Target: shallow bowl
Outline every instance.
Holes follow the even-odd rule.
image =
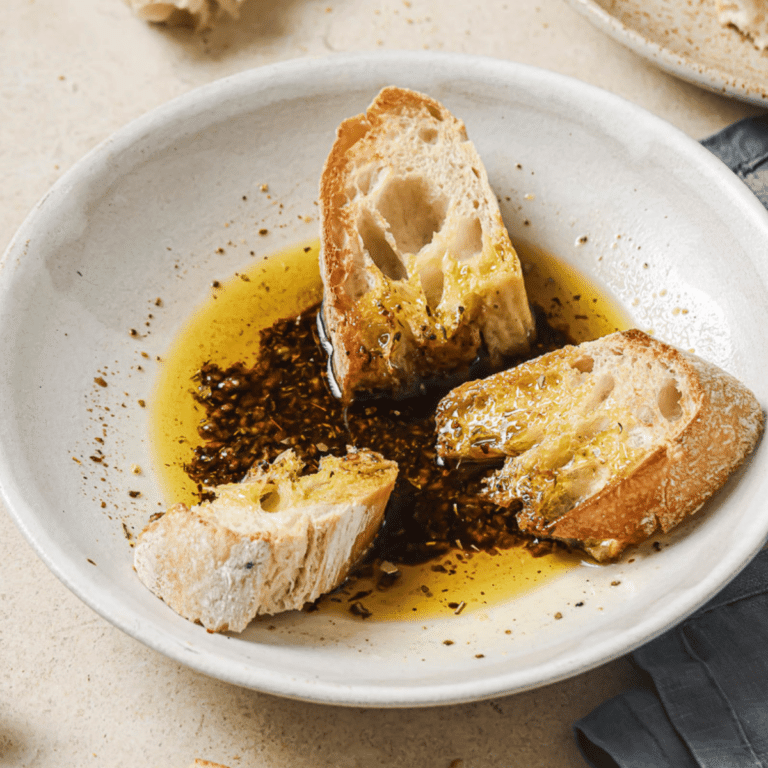
[[[380,88],[393,83],[430,93],[462,118],[484,161],[511,234],[560,257],[621,303],[637,326],[727,368],[768,403],[768,341],[765,337],[768,215],[738,179],[697,143],[634,105],[577,81],[512,63],[453,55],[390,53],[301,60],[248,71],[189,93],[120,130],[71,169],[32,211],[6,253],[0,271],[0,403],[0,481],[3,501],[40,557],[67,586],[103,617],[148,646],[210,676],[274,694],[336,704],[375,706],[437,705],[513,693],[561,680],[620,656],[679,622],[733,578],[761,547],[768,532],[768,456],[764,445],[703,511],[653,550],[650,545],[609,566],[580,565],[527,594],[481,609],[429,620],[381,622],[296,612],[253,624],[240,636],[214,635],[178,616],[140,584],[133,571],[130,541],[162,503],[152,461],[147,408],[162,356],[195,306],[209,295],[211,280],[231,275],[255,258],[317,236],[316,186],[339,121],[363,110]]]

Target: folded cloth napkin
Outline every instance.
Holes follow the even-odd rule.
[[[577,742],[586,761],[595,768],[768,768],[768,551],[764,550],[717,596],[680,625],[634,652],[632,661],[648,674],[648,687],[632,689],[606,702],[574,725]],[[742,179],[768,209],[768,115],[740,121],[702,142]]]
[[[731,584],[681,625],[635,651],[633,661],[648,674],[652,684],[646,689],[631,689],[606,702],[575,724],[577,742],[588,763],[596,768],[765,768],[768,764],[768,551],[763,551]]]

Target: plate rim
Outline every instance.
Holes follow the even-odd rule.
[[[588,20],[593,26],[642,57],[670,74],[721,96],[729,96],[750,104],[762,107],[768,107],[768,86],[762,92],[755,92],[754,87],[736,73],[730,73],[699,63],[695,60],[681,54],[675,53],[630,27],[611,14],[594,0],[566,0],[570,7]]]

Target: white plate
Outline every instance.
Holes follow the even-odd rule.
[[[763,107],[768,106],[768,55],[758,50],[734,28],[720,26],[714,0],[694,0],[690,2],[675,0],[567,0],[572,7],[581,13],[597,27],[661,68],[676,76],[719,93],[726,94]]]
[[[762,445],[744,472],[657,554],[641,548],[631,561],[605,567],[579,567],[524,598],[446,619],[377,623],[313,614],[292,614],[253,624],[241,637],[214,635],[176,615],[136,580],[123,526],[138,532],[161,500],[150,462],[146,413],[136,402],[150,397],[156,363],[139,354],[162,355],[195,304],[208,295],[211,280],[231,275],[254,257],[317,235],[316,193],[319,174],[339,120],[363,110],[382,85],[397,84],[427,91],[463,118],[487,166],[509,228],[574,265],[617,296],[642,326],[731,370],[768,403],[768,341],[765,337],[768,215],[740,182],[694,141],[633,105],[576,81],[514,64],[465,56],[404,53],[296,61],[243,73],[189,93],[124,128],[77,164],[34,209],[6,253],[0,272],[0,403],[0,477],[4,502],[40,556],[62,581],[103,617],[149,646],[199,671],[243,686],[320,702],[382,706],[427,705],[471,700],[528,689],[573,675],[627,652],[678,622],[729,581],[760,548],[768,531],[768,454]],[[87,459],[101,446],[108,466]],[[128,333],[133,328],[150,334],[138,341]],[[141,476],[130,473],[133,462],[146,469]]]

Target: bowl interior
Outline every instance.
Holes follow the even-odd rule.
[[[765,211],[727,170],[692,141],[647,113],[589,86],[538,70],[484,59],[398,53],[295,62],[248,72],[188,94],[123,129],[74,167],[35,208],[10,247],[0,269],[0,338],[5,374],[0,380],[0,479],[6,505],[40,555],[58,576],[96,611],[144,643],[205,673],[248,687],[316,701],[385,706],[446,703],[523,690],[574,674],[632,649],[692,611],[739,571],[760,547],[768,531],[764,446],[701,514],[667,538],[660,553],[644,546],[615,566],[580,566],[534,592],[481,611],[427,621],[364,623],[358,619],[293,613],[254,623],[240,636],[211,635],[176,615],[137,581],[128,536],[137,534],[162,503],[149,443],[148,404],[165,351],[187,318],[210,293],[210,284],[279,249],[318,236],[317,184],[339,121],[363,110],[381,87],[396,84],[428,92],[462,118],[484,161],[512,238],[531,242],[572,265],[620,301],[639,327],[725,367],[768,402],[767,343],[762,328],[768,302],[763,248],[768,230]]]

